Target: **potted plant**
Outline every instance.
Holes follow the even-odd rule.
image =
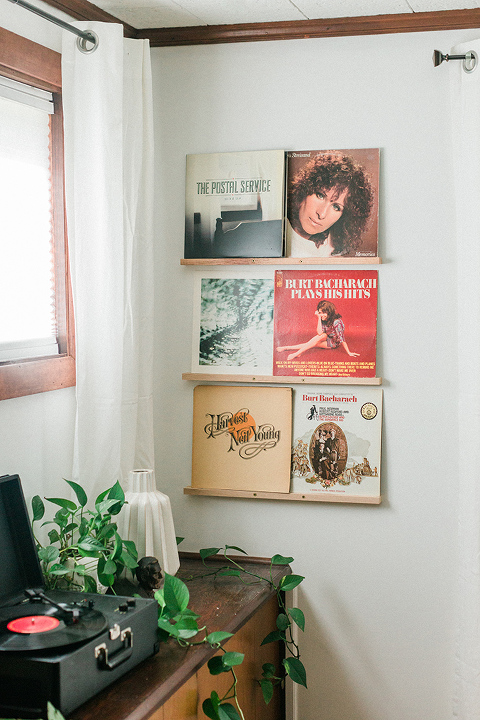
[[[96,499],[93,510],[87,508],[88,499],[85,490],[78,484],[72,481],[65,480],[75,493],[77,502],[64,498],[44,498],[58,508],[52,519],[45,520],[41,526],[53,525],[48,534],[49,544],[45,545],[34,535],[45,583],[47,589],[64,589],[98,592],[97,580],[105,588],[110,588],[126,569],[133,570],[137,567],[137,551],[134,542],[121,539],[114,516],[118,515],[125,503],[125,495],[118,481],[110,488],[101,493]],[[46,510],[43,500],[37,495],[32,498],[32,526],[44,518]]]

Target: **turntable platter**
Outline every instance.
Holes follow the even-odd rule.
[[[0,652],[7,651],[37,651],[82,643],[93,638],[105,630],[108,624],[106,617],[102,612],[88,608],[83,609],[79,618],[75,623],[66,623],[61,617],[61,613],[54,607],[36,607],[32,613],[32,604],[25,604],[12,608],[2,608],[0,616]],[[25,628],[29,623],[32,627],[31,632],[26,632]],[[46,625],[51,625],[45,629],[39,629]]]

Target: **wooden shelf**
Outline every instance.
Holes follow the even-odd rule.
[[[189,495],[217,497],[228,497],[254,499],[281,500],[287,501],[320,502],[354,503],[357,504],[381,504],[381,497],[377,496],[357,496],[340,493],[327,492],[323,493],[310,493],[306,494],[294,493],[256,492],[252,491],[234,490],[210,488],[202,488],[184,487],[184,494]]]
[[[363,378],[349,377],[283,376],[229,374],[199,373],[183,373],[181,378],[185,380],[196,381],[235,382],[262,383],[303,384],[348,385],[382,385],[382,377]]]
[[[361,265],[382,264],[381,258],[377,256],[347,257],[339,256],[335,257],[318,258],[314,257],[304,258],[283,257],[271,258],[203,258],[187,259],[183,258],[179,261],[181,265],[195,265],[199,266],[216,265],[321,265]]]

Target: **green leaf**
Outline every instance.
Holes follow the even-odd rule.
[[[306,680],[306,672],[302,662],[297,658],[291,657],[283,659],[283,664],[288,674],[294,682],[303,686],[306,688],[307,687]]]
[[[95,501],[95,507],[101,503],[108,494],[110,490],[111,489],[108,489],[99,494]]]
[[[281,631],[285,631],[290,625],[291,624],[289,619],[287,615],[283,613],[280,613],[277,617],[276,622],[277,628]]]
[[[276,669],[274,664],[270,663],[264,663],[262,666],[262,676],[268,679],[274,677]]]
[[[241,720],[241,718],[237,711],[235,707],[229,703],[223,703],[219,706],[219,710],[218,712],[220,720]]]
[[[85,575],[84,578],[84,582],[85,592],[96,593],[97,593],[97,585],[96,581],[93,577],[89,575]],[[101,584],[105,584],[107,583],[103,583]]]
[[[37,521],[43,518],[45,511],[45,507],[43,502],[40,496],[36,495],[32,499],[33,522]]]
[[[224,665],[229,668],[235,666],[242,664],[244,658],[244,654],[237,652],[234,651],[230,652],[226,652],[221,658]]]
[[[135,569],[138,565],[137,560],[133,557],[128,553],[128,552],[124,551],[121,553],[120,560],[124,566],[130,569]]]
[[[229,672],[230,668],[225,666],[222,660],[222,657],[217,655],[210,659],[207,663],[208,668],[211,675],[218,675],[225,672]]]
[[[288,557],[277,554],[272,557],[271,562],[274,565],[285,565],[289,564],[294,561],[294,557]]]
[[[104,546],[95,539],[87,537],[82,541],[77,544],[79,551],[92,552],[98,552],[103,550]]]
[[[288,613],[292,619],[303,632],[305,628],[305,617],[303,611],[298,608],[288,608]]]
[[[218,571],[218,576],[231,576],[240,577],[242,574],[240,570],[231,568],[226,568],[226,569],[219,572]]]
[[[248,553],[242,549],[236,546],[225,545],[225,548],[226,550],[231,549],[238,551],[245,555],[248,555]]]
[[[116,500],[117,504],[112,506],[110,511],[112,515],[116,515],[120,512],[122,508],[125,503],[125,497],[124,492],[118,480],[110,490],[107,497],[111,500]]]
[[[176,542],[177,546],[186,538],[182,537],[176,536]]]
[[[78,484],[72,481],[65,480],[75,492],[77,499],[81,507],[85,507],[88,501],[88,499],[84,489]]]
[[[206,640],[210,645],[218,645],[228,638],[233,636],[233,633],[219,631],[215,631],[207,635]]]
[[[103,573],[107,574],[108,575],[112,575],[116,573],[117,568],[116,564],[113,560],[109,559],[108,559],[105,564],[104,568],[103,569]]]
[[[67,499],[59,498],[45,498],[50,502],[60,506],[64,509],[68,510],[70,512],[74,512],[79,508],[74,502]]]
[[[53,546],[49,546],[45,548],[38,548],[38,555],[40,559],[48,564],[56,560],[59,556],[59,549]]]
[[[129,554],[137,560],[138,558],[138,552],[134,541],[128,540],[124,540],[123,543],[124,547],[125,547]]]
[[[203,701],[202,706],[203,711],[206,716],[212,720],[219,720],[218,710],[219,704],[218,699],[218,695],[213,691],[210,698]],[[213,694],[217,696],[217,702],[212,698]]]
[[[114,548],[111,557],[114,560],[118,560],[120,557],[123,551],[123,542],[118,532],[115,532],[114,536]]]
[[[154,594],[154,598],[157,602],[160,608],[161,609],[165,608],[166,604],[164,596],[164,592],[163,588],[159,588]]]
[[[195,618],[191,617],[184,617],[178,621],[175,625],[178,632],[178,636],[184,639],[188,639],[195,636],[199,631],[198,624]]]
[[[101,529],[96,536],[98,540],[108,539],[114,535],[117,528],[116,523],[106,523]]]
[[[53,529],[48,532],[48,536],[51,544],[55,543],[60,541],[60,537],[58,531],[55,529]]]
[[[271,700],[273,696],[274,691],[272,682],[266,679],[262,679],[260,682],[261,689],[265,704],[268,705]]]
[[[65,720],[63,715],[49,702],[47,702],[47,720]]]
[[[285,633],[279,630],[278,630],[270,632],[266,637],[265,637],[261,643],[261,645],[265,645],[272,642],[285,640]]]
[[[189,600],[189,591],[185,584],[176,577],[165,573],[164,591],[164,595],[167,607],[168,608],[177,612],[181,612],[187,608]]]
[[[279,586],[282,591],[290,591],[296,587],[304,580],[304,576],[295,575],[291,575],[285,576],[280,580]]]
[[[169,635],[169,636],[178,637],[178,631],[175,625],[169,622],[169,620],[161,616],[158,620],[158,627]]]
[[[207,548],[205,549],[201,549],[199,552],[200,555],[203,562],[206,558],[207,558],[217,554],[220,552],[221,548]]]
[[[49,569],[49,571],[48,571],[50,575],[61,576],[68,575],[66,574],[71,574],[71,569],[65,567],[64,565],[57,563],[58,564],[53,564]]]

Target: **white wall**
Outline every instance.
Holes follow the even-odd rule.
[[[455,249],[448,83],[452,63],[435,69],[430,58],[435,47],[447,53],[455,43],[475,37],[476,31],[447,32],[153,49],[156,137],[156,255],[157,299],[156,438],[157,484],[171,496],[178,535],[185,535],[185,550],[227,543],[241,546],[254,555],[294,555],[294,572],[307,576],[298,599],[307,616],[307,634],[301,643],[309,680],[309,691],[300,690],[298,720],[446,720],[451,717],[456,546],[456,312]],[[184,166],[187,153],[279,148],[313,149],[331,148],[381,147],[381,162],[379,331],[378,372],[384,379],[383,503],[377,507],[186,497],[181,493],[190,478],[192,383],[181,380],[181,372],[189,372],[193,280],[196,268],[179,266],[183,251]]]
[[[36,494],[51,496],[68,495],[69,487],[63,482],[63,478],[71,478],[75,408],[75,388],[68,388],[0,402],[0,475],[15,473],[20,475],[27,502]],[[2,2],[0,9],[0,27],[44,45],[56,51],[61,49],[61,30],[56,26],[9,2]],[[50,12],[52,7],[38,1],[38,6]],[[63,19],[70,19],[65,14],[57,13]]]

